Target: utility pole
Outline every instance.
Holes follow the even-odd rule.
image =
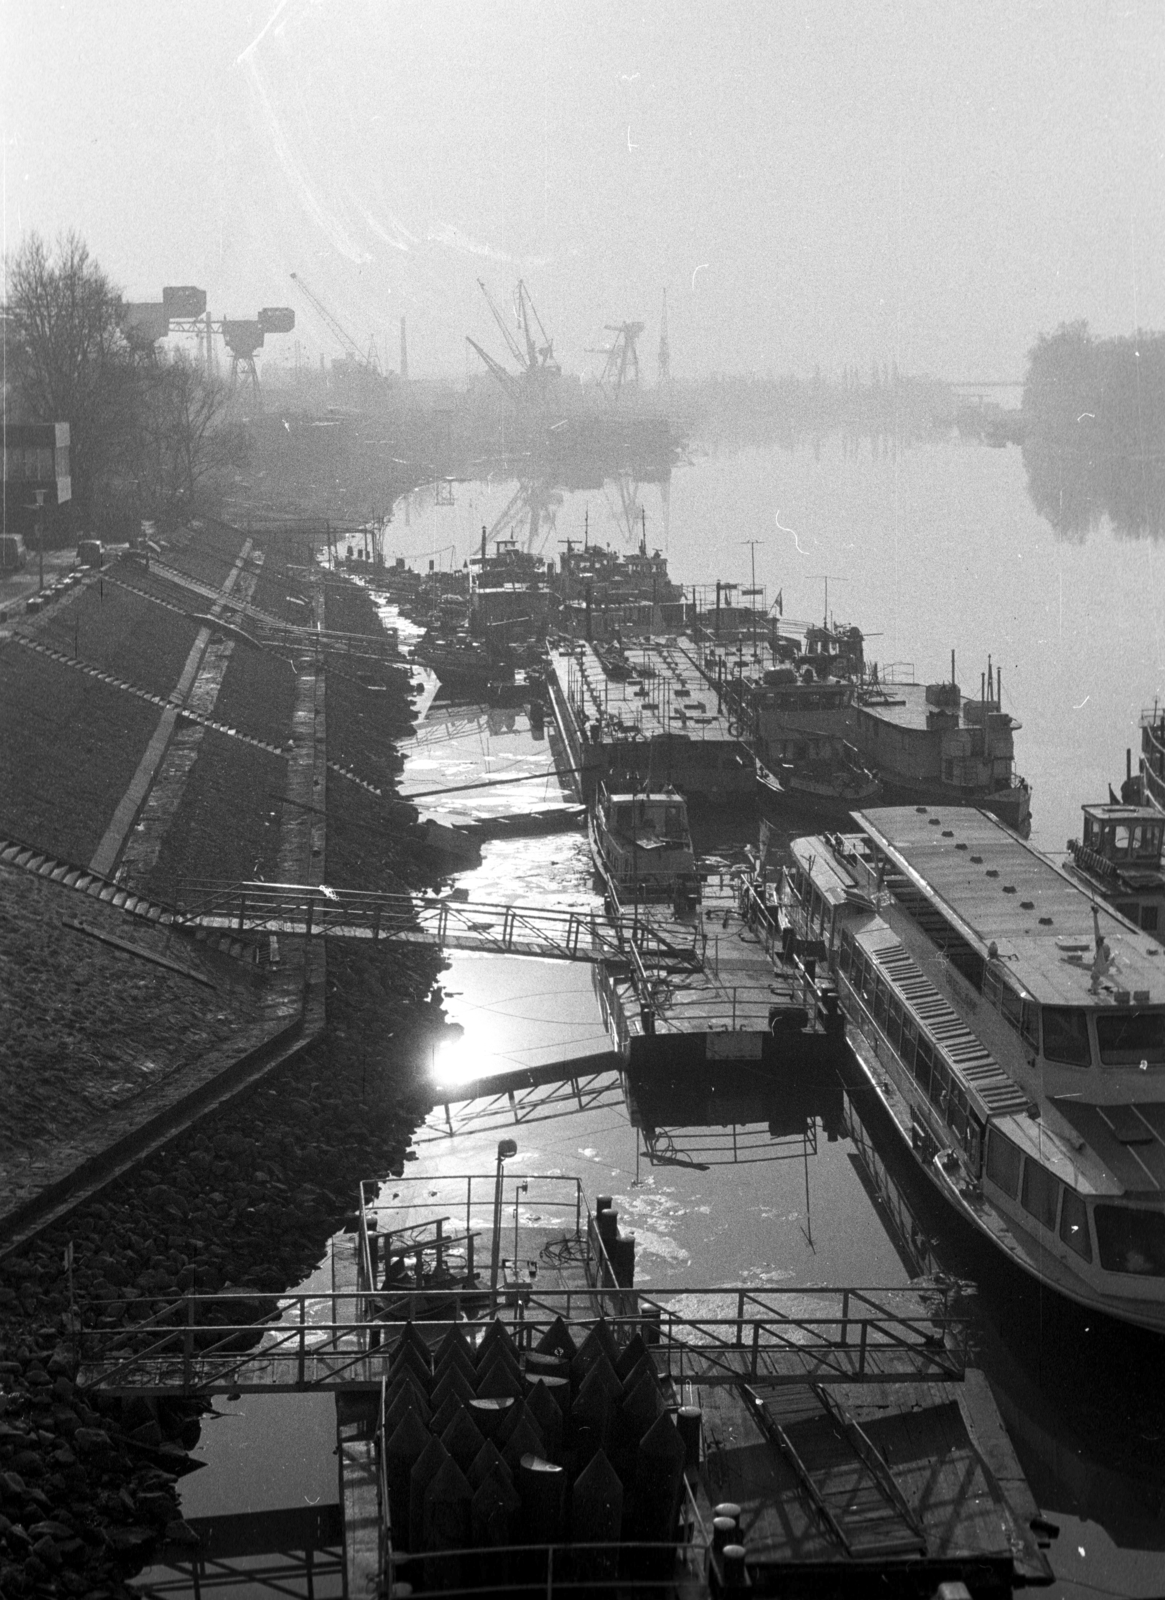
[[[497,1153],[491,1239],[489,1311],[491,1316],[496,1313],[498,1296],[498,1283],[500,1264],[501,1222],[504,1164],[505,1160],[517,1154],[517,1144],[512,1138],[506,1138],[498,1142]]]
[[[28,507],[36,511],[36,534],[39,569],[38,589],[43,591],[44,585],[43,554],[44,550],[44,512],[46,489],[38,488],[33,491],[35,495],[35,505]]]
[[[756,653],[756,593],[755,552],[756,546],[764,541],[756,539],[741,541],[750,547],[751,567],[751,591],[750,595],[752,620],[752,652],[755,659]]]
[[[829,575],[823,574],[809,576],[822,578],[824,583],[824,598],[825,612],[823,620],[823,626],[826,632],[829,632],[829,620],[828,591]],[[846,581],[835,576],[834,581]]]

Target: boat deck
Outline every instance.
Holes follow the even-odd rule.
[[[630,968],[595,967],[596,986],[619,1050],[635,1066],[650,1057],[680,1065],[685,1055],[678,1042],[685,1036],[698,1044],[701,1061],[769,1059],[775,1042],[772,1026],[773,1011],[793,1012],[804,1006],[810,1025],[815,1015],[800,975],[774,961],[773,931],[756,917],[757,907],[741,897],[739,880],[726,872],[706,881],[696,929],[698,960],[687,968],[631,964]],[[793,1039],[827,1044],[823,1036],[791,1029],[780,1053],[788,1057]],[[640,910],[641,917],[649,919],[652,912]]]
[[[792,1384],[764,1391],[751,1403],[743,1388],[719,1386],[702,1390],[705,1450],[697,1504],[708,1511],[719,1502],[734,1502],[741,1507],[741,1533],[754,1589],[771,1593],[796,1570],[804,1580],[835,1581],[858,1564],[908,1564],[914,1579],[920,1567],[934,1570],[934,1582],[954,1575],[949,1568],[993,1568],[999,1580],[1047,1584],[1052,1574],[1027,1524],[1037,1511],[981,1373],[969,1370],[962,1385],[917,1382],[906,1386]]]
[[[690,739],[736,744],[739,736],[731,731],[727,708],[721,708],[716,693],[682,643],[655,639],[627,648],[626,659],[634,675],[627,678],[612,676],[592,644],[581,641],[550,653],[550,663],[565,699],[575,710],[580,723],[598,726],[603,743],[619,743],[629,739],[652,739],[681,733]]]

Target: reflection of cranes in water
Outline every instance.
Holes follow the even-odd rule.
[[[557,513],[563,502],[563,494],[547,479],[522,479],[518,484],[507,505],[486,531],[485,544],[517,538],[519,530],[526,531],[526,552],[540,554],[556,525]]]
[[[628,541],[637,545],[647,539],[647,517],[641,494],[643,483],[628,471],[604,482],[603,491],[611,518]],[[652,530],[652,542],[660,548],[666,549],[670,516],[670,480],[666,477],[659,482],[660,498],[660,513],[657,525]]]

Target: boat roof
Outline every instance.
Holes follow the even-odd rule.
[[[1165,819],[1155,807],[1105,803],[1087,803],[1081,806],[1084,814],[1097,820],[1108,822],[1133,824],[1147,822],[1156,822],[1159,826]]]
[[[608,798],[611,803],[655,802],[684,805],[684,799],[681,793],[673,788],[660,791],[622,791],[609,793]]]
[[[862,689],[854,698],[858,708],[881,720],[903,727],[923,730],[927,729],[927,712],[940,708],[928,704],[926,697],[926,685],[913,683],[889,683],[881,683],[876,689]]]
[[[1040,1004],[1090,1006],[1165,1004],[1165,951],[989,813],[973,807],[875,807],[852,814],[859,828],[986,960],[995,954],[1018,985]],[[1090,990],[1094,937],[1094,909],[1115,964],[1095,994]]]

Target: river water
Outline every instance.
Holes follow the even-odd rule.
[[[547,556],[584,535],[626,549],[645,523],[648,544],[666,550],[673,578],[688,585],[755,579],[792,619],[831,615],[863,628],[869,658],[910,665],[926,680],[949,676],[952,648],[964,689],[975,689],[989,657],[1003,672],[1002,703],[1024,726],[1016,738],[1017,766],[1033,786],[1033,843],[1054,852],[1078,829],[1079,806],[1119,784],[1142,707],[1165,695],[1161,558],[1151,542],[1120,539],[1103,526],[1081,541],[1062,540],[1029,506],[1020,452],[941,442],[902,450],[824,440],[817,449],[694,452],[666,486],[625,484],[586,494],[565,494],[534,537]],[[978,1320],[977,1349],[1041,1508],[1062,1530],[1049,1552],[1058,1575],[1051,1595],[1154,1595],[1165,1591],[1165,1431],[1157,1345],[1103,1335],[1031,1295],[978,1255],[891,1147],[883,1152],[942,1267],[964,1280]],[[589,1197],[607,1191],[637,1237],[637,1281],[655,1288],[742,1283],[807,1289],[824,1284],[903,1285],[911,1275],[863,1181],[850,1140],[811,1114],[801,1132],[752,1164],[650,1167],[622,1105],[612,1101],[516,1129],[520,1152],[508,1169],[578,1175]],[[453,954],[443,980],[448,1010],[465,1035],[432,1063],[435,1077],[453,1097],[459,1079],[606,1049],[588,968],[549,961]],[[197,1517],[335,1502],[334,1415],[325,1398],[249,1397],[220,1404],[198,1450],[209,1468],[183,1481],[184,1514]],[[452,822],[499,809],[540,809],[561,799],[548,743],[533,739],[524,714],[435,704],[407,751],[402,788],[409,793],[491,777],[525,778],[490,795],[470,792],[422,801],[429,815]],[[595,897],[584,840],[568,835],[486,845],[481,866],[456,880],[467,898],[589,906]],[[385,538],[385,556],[459,565],[511,501],[516,484],[460,483],[448,505],[423,490],[399,507]],[[449,1138],[436,1115],[420,1133],[413,1174],[491,1170],[498,1131],[458,1122]],[[278,1573],[282,1593],[339,1593],[325,1556]],[[272,1592],[251,1570],[219,1581],[238,1600]],[[183,1573],[144,1574],[151,1592],[190,1593]],[[531,515],[518,504],[514,529],[526,544]],[[306,1287],[329,1286],[326,1261]]]
[[[1063,850],[1066,837],[1079,832],[1079,806],[1120,785],[1127,746],[1137,747],[1140,709],[1165,695],[1165,558],[1152,541],[1118,537],[1105,524],[1078,542],[1059,537],[1030,504],[1021,452],[943,440],[896,450],[887,444],[826,439],[817,448],[725,450],[696,455],[673,472],[669,485],[622,486],[646,518],[647,543],[667,552],[672,578],[689,586],[724,579],[748,584],[754,539],[757,582],[773,600],[780,591],[787,618],[821,618],[827,600],[832,616],[862,628],[870,657],[884,663],[911,663],[924,681],[949,677],[951,649],[964,691],[975,693],[989,654],[1003,670],[1002,704],[1024,727],[1016,736],[1017,766],[1033,786],[1033,843],[1046,850]],[[512,483],[455,485],[454,504],[437,505],[425,490],[398,511],[385,536],[385,554],[459,563],[477,550],[482,523],[492,525],[515,493]],[[543,516],[537,536],[546,556],[558,556],[563,541],[584,536],[625,549],[640,519],[611,485],[605,492],[562,493],[551,526]],[[518,509],[514,528],[525,544],[531,516]]]

